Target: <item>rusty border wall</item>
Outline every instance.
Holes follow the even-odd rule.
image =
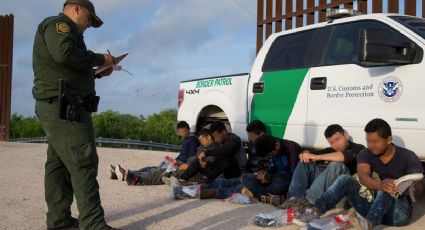
[[[4,16],[0,15],[0,141],[9,141],[10,135],[10,127],[11,105],[12,72],[13,48],[13,39],[14,17],[13,15],[8,15]]]
[[[420,16],[425,17],[425,4],[422,0],[422,9],[419,9],[416,0],[406,0],[402,1],[396,0],[369,0],[369,5],[367,0],[257,0],[257,40],[256,51],[258,52],[262,46],[264,41],[273,33],[300,27],[320,22],[326,21],[326,12],[332,9],[344,8],[356,10],[364,14],[369,13],[398,13],[406,15]],[[402,8],[405,12],[400,12]]]

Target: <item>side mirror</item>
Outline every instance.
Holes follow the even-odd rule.
[[[382,64],[408,64],[419,63],[418,59],[422,59],[421,50],[416,48],[416,46],[414,43],[406,41],[408,39],[402,39],[399,37],[394,36],[394,34],[385,29],[369,28],[367,29],[362,29],[361,33],[360,44],[360,52],[359,54],[361,63]]]

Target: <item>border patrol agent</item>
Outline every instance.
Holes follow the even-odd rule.
[[[33,51],[33,68],[35,77],[33,91],[33,96],[36,100],[36,113],[47,136],[48,141],[47,160],[45,166],[45,197],[48,209],[47,216],[47,229],[115,229],[106,225],[99,195],[99,186],[96,178],[98,171],[98,156],[96,151],[94,130],[92,122],[91,113],[97,111],[97,104],[100,98],[95,95],[95,79],[110,75],[114,71],[110,68],[95,77],[93,67],[100,66],[112,66],[115,58],[109,54],[98,54],[87,50],[83,36],[84,31],[89,27],[99,28],[104,22],[96,15],[93,4],[88,0],[65,0],[63,13],[56,16],[46,18],[38,27],[35,37]],[[78,220],[72,217],[70,208],[75,194],[79,215]],[[62,92],[60,88],[60,81],[65,87],[66,91]]]

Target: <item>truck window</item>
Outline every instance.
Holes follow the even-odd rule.
[[[312,41],[313,35],[315,30],[310,30],[308,31],[301,32],[293,34],[284,35],[276,39],[272,45],[266,57],[263,67],[263,72],[269,71],[290,69],[306,67],[306,58],[310,43]]]
[[[342,24],[333,26],[333,29],[325,52],[324,61],[324,65],[333,65],[346,64],[359,63],[359,49],[360,35],[361,29],[366,28],[370,28],[383,29],[388,30],[390,34],[400,39],[406,40],[410,42],[408,38],[405,37],[397,31],[379,22],[367,21],[358,22]]]
[[[391,16],[392,19],[402,24],[416,33],[425,39],[425,19],[415,17],[401,16]]]

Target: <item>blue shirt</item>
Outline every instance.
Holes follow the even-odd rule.
[[[283,155],[275,157],[273,157],[271,158],[270,163],[271,166],[274,167],[277,172],[287,172],[292,170],[289,167],[289,161],[287,157]]]
[[[395,151],[394,155],[390,161],[385,164],[381,161],[379,157],[375,155],[367,148],[362,150],[357,156],[357,160],[358,164],[367,164],[371,167],[371,171],[376,172],[379,176],[381,180],[387,179],[391,179],[395,180],[401,177],[409,174],[418,173],[423,173],[424,169],[417,155],[413,152],[409,150],[395,145]]]
[[[189,136],[182,141],[180,149],[180,153],[176,159],[178,161],[185,163],[187,162],[188,158],[193,156],[196,155],[198,146],[199,146],[199,142],[197,138],[194,136]]]

